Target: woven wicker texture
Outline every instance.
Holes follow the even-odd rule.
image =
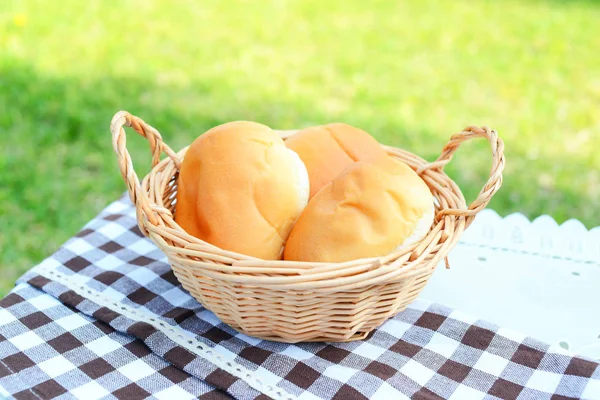
[[[372,330],[403,309],[417,297],[440,261],[445,258],[478,213],[487,205],[502,183],[502,173],[505,164],[503,143],[495,131],[485,127],[470,126],[451,138],[436,161],[430,163],[404,150],[383,146],[389,154],[405,162],[419,174],[429,187],[436,200],[436,217],[428,235],[418,243],[379,258],[362,259],[341,263],[318,263],[262,260],[220,249],[188,234],[173,221],[178,172],[187,147],[176,153],[164,143],[159,132],[141,119],[121,110],[114,116],[110,126],[114,149],[117,154],[120,170],[136,209],[139,227],[167,256],[177,278],[186,290],[204,306],[233,328],[254,337],[285,342],[318,341],[347,341],[365,338]],[[467,206],[461,189],[442,171],[462,142],[479,137],[490,141],[493,162],[490,178],[474,202]],[[136,175],[126,144],[125,126],[130,127],[150,142],[153,168],[141,182]],[[279,131],[284,140],[295,131]],[[162,151],[169,157],[160,160]]]

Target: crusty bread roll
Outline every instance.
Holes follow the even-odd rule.
[[[357,161],[373,161],[387,154],[375,138],[364,131],[344,123],[333,123],[325,125],[307,128],[297,132],[286,140],[286,146],[298,154],[306,166],[310,180],[310,198],[320,191],[323,187],[334,179],[350,164]]]
[[[178,180],[178,185],[175,220],[187,233],[223,249],[263,259],[281,259],[284,244],[294,223],[308,202],[309,188],[308,174],[303,163],[296,153],[286,147],[282,139],[267,126],[253,122],[239,121],[224,124],[211,129],[197,138],[190,146],[183,160]]]
[[[387,156],[374,163],[362,162],[352,163],[337,177],[312,198],[293,228],[284,250],[284,260],[323,262],[341,262],[361,258],[383,256],[398,248],[412,244],[426,236],[433,221],[434,208],[433,197],[425,182],[409,167],[398,159]]]

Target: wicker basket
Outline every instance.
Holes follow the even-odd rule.
[[[441,259],[445,258],[479,211],[484,208],[501,185],[504,165],[503,142],[492,129],[471,126],[452,137],[437,160],[430,163],[406,151],[384,146],[388,153],[410,165],[428,185],[436,199],[436,218],[427,237],[410,247],[379,258],[361,259],[335,264],[262,260],[223,250],[189,235],[173,221],[178,172],[187,147],[176,153],[164,143],[159,132],[139,118],[121,110],[114,116],[110,128],[121,172],[136,208],[139,227],[167,256],[175,275],[185,289],[205,307],[213,312],[224,322],[239,331],[254,337],[284,342],[321,341],[348,341],[362,339],[389,318],[400,312],[417,297]],[[493,160],[491,176],[475,201],[468,208],[460,188],[442,171],[462,142],[480,136],[490,141]],[[140,184],[127,149],[124,126],[131,127],[150,142],[153,169]],[[294,131],[280,131],[282,138],[288,137]],[[161,152],[165,152],[168,157],[160,161]]]

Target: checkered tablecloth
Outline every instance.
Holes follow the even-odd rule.
[[[418,300],[397,316],[384,324],[365,340],[348,343],[316,343],[288,344],[264,341],[241,334],[222,323],[184,291],[175,278],[164,256],[137,228],[134,209],[128,198],[122,197],[103,211],[55,254],[24,275],[10,294],[0,301],[0,394],[21,399],[77,398],[238,399],[434,399],[441,398],[464,399],[600,399],[600,366],[594,362],[443,306]]]

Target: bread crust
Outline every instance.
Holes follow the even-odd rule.
[[[424,181],[406,164],[391,157],[387,156],[375,162],[354,162],[312,198],[296,223],[285,246],[284,259],[292,261],[339,262],[371,257],[384,256],[400,246],[408,239],[412,242],[422,239],[430,229],[433,219],[433,196]]]
[[[192,143],[187,151],[179,173],[175,221],[189,234],[223,249],[259,258],[272,260],[281,258],[284,244],[295,221],[308,202],[308,175],[304,165],[296,154],[285,147],[283,140],[269,126],[247,121],[235,121],[218,126],[201,135]]]
[[[310,194],[309,198],[313,198],[322,188],[334,179],[350,164],[357,161],[374,161],[387,154],[378,141],[365,131],[344,123],[334,123],[325,125],[307,128],[297,132],[286,140],[286,146],[298,154],[306,166],[310,181]]]

